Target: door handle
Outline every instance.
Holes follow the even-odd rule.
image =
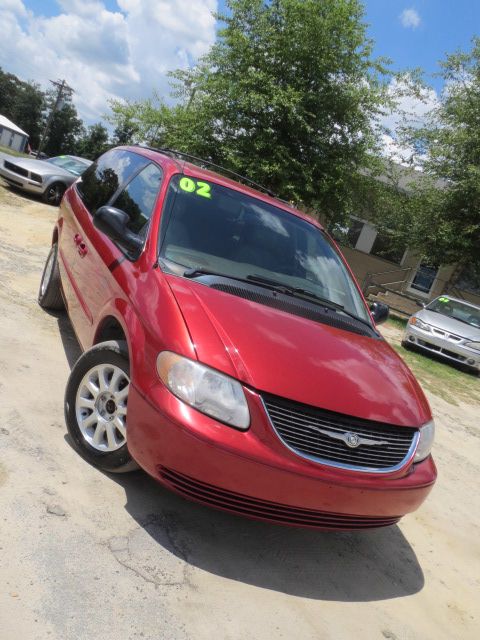
[[[82,237],[78,233],[74,235],[74,242],[78,247],[82,242]]]
[[[80,242],[78,245],[78,252],[81,257],[83,257],[87,254],[88,250],[86,245],[84,242]]]

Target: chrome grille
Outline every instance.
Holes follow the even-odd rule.
[[[272,396],[263,395],[263,400],[274,429],[282,442],[296,453],[320,463],[343,468],[353,468],[361,471],[386,472],[401,468],[412,455],[418,438],[418,430],[411,427],[403,427],[360,419],[320,409]],[[360,439],[361,444],[352,449],[346,444],[347,434],[351,437]],[[365,439],[369,443],[361,443]]]

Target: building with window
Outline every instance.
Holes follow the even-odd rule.
[[[399,249],[393,245],[387,233],[380,233],[365,214],[352,218],[347,226],[334,226],[330,231],[339,244],[346,258],[366,295],[377,294],[387,302],[405,307],[406,312],[415,310],[415,299],[425,303],[444,292],[480,305],[480,271],[471,266],[449,265],[431,265],[414,251],[406,247]],[[398,166],[395,168],[398,187],[408,193],[408,185],[410,180],[418,180],[421,173]],[[402,305],[395,293],[410,301]]]
[[[0,146],[6,147],[19,152],[23,152],[27,147],[29,135],[3,115],[0,115]]]

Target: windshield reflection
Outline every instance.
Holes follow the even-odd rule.
[[[364,303],[345,266],[325,234],[314,225],[281,209],[250,196],[222,186],[176,175],[172,178],[169,188],[168,203],[162,223],[161,257],[190,269],[197,268],[245,279],[251,273],[280,282],[289,287],[308,290],[320,297],[342,306],[349,313],[369,322],[369,316]]]

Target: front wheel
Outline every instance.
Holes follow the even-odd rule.
[[[59,206],[64,193],[66,189],[65,185],[59,182],[55,182],[47,187],[44,192],[42,197],[45,203],[55,206]]]
[[[128,398],[130,385],[128,352],[126,342],[113,340],[96,345],[81,355],[73,367],[67,384],[65,396],[65,417],[68,430],[77,450],[83,458],[100,469],[111,472],[124,472],[133,470],[138,468],[128,452],[127,443],[127,420]]]

